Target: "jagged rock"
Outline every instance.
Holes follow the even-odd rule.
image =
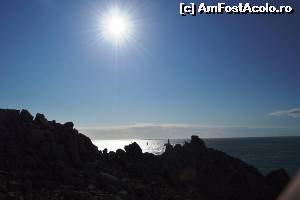
[[[37,113],[35,119],[37,121],[47,121],[47,120],[43,114],[39,113]]]
[[[103,154],[106,155],[108,154],[108,151],[106,147],[103,151]]]
[[[191,137],[191,143],[192,145],[196,145],[203,148],[207,148],[206,147],[203,140],[200,139],[199,136],[194,135],[192,136]]]
[[[66,122],[64,125],[65,127],[69,129],[73,129],[74,125],[73,122]]]
[[[78,136],[79,154],[82,159],[85,160],[95,161],[98,157],[98,155],[100,152],[98,151],[98,147],[94,145],[90,139],[86,136],[80,133],[79,132]],[[74,130],[75,132],[77,131],[75,130]]]
[[[35,122],[46,126],[50,123],[48,121],[43,114],[37,113],[34,120]]]
[[[118,156],[123,156],[127,153],[122,149],[117,149],[116,154]]]
[[[180,144],[176,144],[174,147],[174,151],[176,152],[180,152],[182,150],[182,146]]]
[[[171,152],[172,152],[173,148],[173,147],[170,143],[169,138],[167,142],[164,146],[165,146],[165,153],[167,154]]]
[[[240,160],[215,149],[206,148],[204,142],[197,136],[191,136],[191,142],[187,142],[182,146],[169,144],[168,153],[158,156],[148,153],[142,153],[142,149],[135,143],[125,146],[125,150],[119,150],[108,154],[106,149],[101,153],[90,139],[76,130],[72,122],[68,122],[62,125],[53,121],[49,122],[42,114],[37,114],[33,122],[30,112],[24,110],[0,109],[0,199],[32,199],[56,200],[63,199],[106,200],[123,199],[134,200],[138,199],[149,200],[183,199],[196,200],[230,200],[234,199],[251,200],[270,200],[275,198],[290,179],[284,170],[275,171],[265,176],[255,168]]]
[[[111,157],[113,157],[117,154],[113,151],[111,151],[107,154]]]
[[[126,146],[124,148],[127,154],[132,155],[138,155],[142,154],[142,150],[139,145],[135,142],[133,142],[133,143]]]
[[[32,121],[34,117],[26,110],[23,109],[20,113],[20,117],[22,121],[27,122],[31,122]]]

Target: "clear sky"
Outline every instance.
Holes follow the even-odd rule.
[[[152,137],[150,129],[141,136],[136,133],[139,128],[159,128],[157,137],[163,137],[163,131],[169,131],[168,138],[175,132],[177,138],[187,127],[194,133],[202,132],[196,128],[204,126],[221,129],[231,127],[269,128],[269,135],[300,135],[300,14],[297,9],[299,5],[299,1],[272,1],[294,6],[296,11],[291,15],[203,15],[183,17],[179,15],[179,1],[156,0],[152,1],[50,0],[0,0],[0,108],[25,108],[34,114],[38,112],[44,113],[48,119],[55,119],[60,122],[74,121],[77,127],[85,127],[86,132],[90,128],[99,131],[95,135],[101,136],[101,129],[107,131],[111,126],[114,130],[126,129],[122,137],[134,137],[127,131],[133,128],[135,137]],[[100,38],[99,22],[112,5],[126,12],[133,23],[132,38],[117,47],[110,41]],[[233,136],[258,136],[268,131],[234,131]]]

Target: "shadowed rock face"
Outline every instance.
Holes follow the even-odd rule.
[[[127,154],[134,156],[140,155],[142,154],[142,150],[139,145],[135,142],[131,143],[133,144],[128,145],[127,144],[124,148]]]
[[[0,109],[0,199],[51,199],[107,200],[111,199],[126,200],[190,199],[217,200],[246,200],[251,199],[262,200],[275,199],[279,193],[289,180],[287,173],[283,170],[274,171],[265,177],[255,168],[243,162],[220,151],[208,148],[198,136],[191,136],[191,142],[183,145],[168,146],[168,151],[159,157],[149,153],[143,153],[139,145],[135,143],[125,146],[125,151],[120,149],[116,152],[98,151],[89,138],[75,130],[72,122],[68,122],[62,125],[53,121],[48,121],[43,114],[37,114],[35,118],[27,111]]]

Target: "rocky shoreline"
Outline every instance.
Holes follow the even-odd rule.
[[[165,153],[161,155],[155,155],[148,153],[143,153],[140,147],[135,142],[125,147],[125,151],[120,149],[115,152],[99,151],[90,139],[73,128],[73,122],[62,124],[47,120],[42,114],[38,114],[34,117],[26,110],[0,109],[0,199],[7,200],[161,200],[271,200],[275,199],[290,179],[285,170],[281,169],[272,172],[265,176],[254,167],[240,160],[215,149],[207,148],[202,140],[196,136],[191,136],[191,142],[176,146],[167,145]]]

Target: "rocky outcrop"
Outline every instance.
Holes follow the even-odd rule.
[[[279,195],[281,190],[287,185],[290,180],[289,176],[285,170],[283,169],[278,169],[280,170],[275,170],[271,172],[266,176],[266,180],[267,184],[271,187],[271,191],[274,193],[272,195],[275,197]]]
[[[149,153],[143,153],[137,142],[126,146],[123,150],[117,150],[116,152],[98,151],[97,147],[93,145],[90,139],[77,131],[72,122],[62,124],[47,120],[44,115],[38,114],[34,117],[27,111],[0,109],[0,199],[19,199],[32,200],[37,199],[54,200],[59,199],[98,200],[173,200],[189,199],[206,200],[246,200],[250,199],[263,200],[274,199],[290,179],[284,170],[275,171],[266,176],[262,175],[257,169],[236,158],[230,156],[220,151],[208,148],[198,136],[191,136],[191,141],[182,145],[167,145],[167,151],[162,155],[156,156]]]
[[[142,154],[142,150],[139,145],[135,142],[131,143],[133,144],[128,145],[127,144],[124,148],[127,154],[134,156],[140,155]]]

